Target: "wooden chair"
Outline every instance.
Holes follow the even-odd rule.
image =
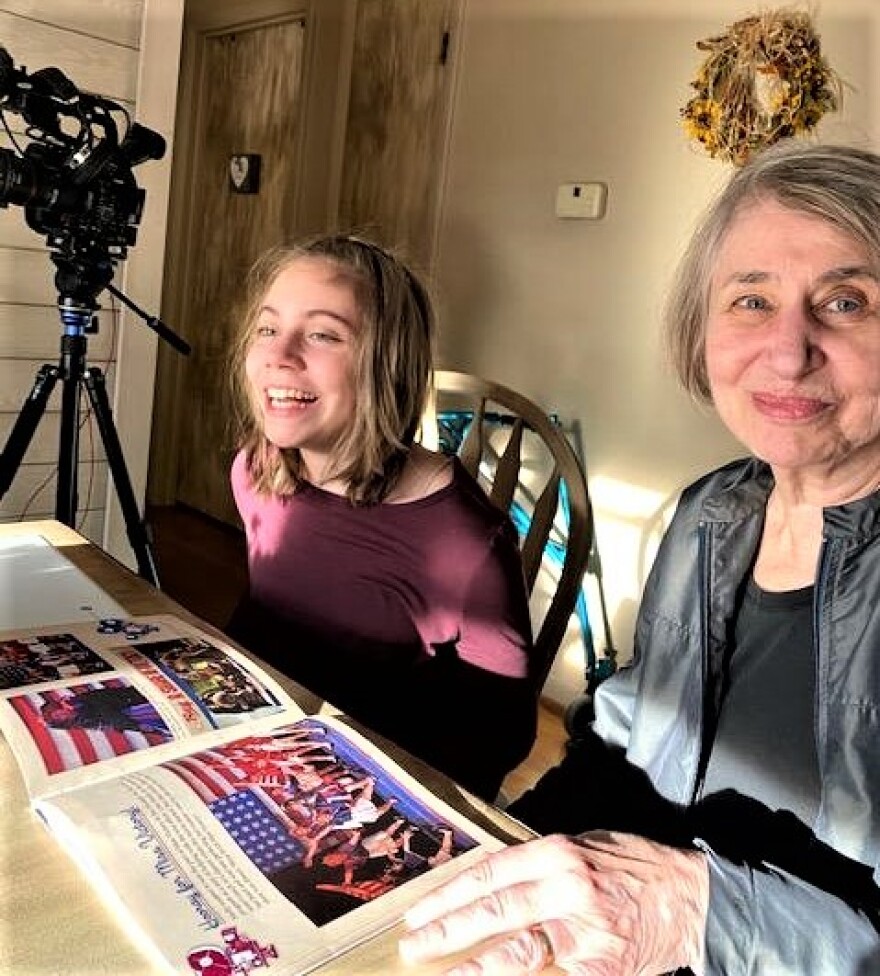
[[[507,512],[525,503],[528,525],[520,546],[529,593],[533,593],[551,535],[562,539],[565,549],[558,578],[540,621],[535,623],[535,680],[543,687],[575,609],[593,547],[594,535],[593,516],[584,471],[571,445],[555,422],[533,402],[505,386],[462,372],[438,369],[434,374],[435,401],[425,420],[422,439],[426,446],[457,453],[466,469],[483,485],[494,503]],[[450,433],[450,420],[460,428]]]

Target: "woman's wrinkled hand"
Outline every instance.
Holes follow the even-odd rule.
[[[688,966],[698,973],[702,970],[703,944],[709,892],[708,866],[702,852],[667,847],[637,836],[619,833],[591,832],[578,837],[550,836],[496,852],[463,872],[416,904],[405,916],[411,932],[400,941],[400,952],[407,961],[420,962],[479,946],[472,957],[448,970],[450,976],[507,976],[537,972],[554,964],[563,971],[580,976],[650,976]]]

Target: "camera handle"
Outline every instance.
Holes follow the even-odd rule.
[[[59,311],[64,328],[58,365],[44,364],[39,368],[32,387],[12,428],[0,458],[0,499],[5,495],[19,468],[58,380],[62,381],[62,401],[56,498],[56,519],[74,528],[78,504],[77,475],[79,444],[81,386],[85,388],[97,423],[126,527],[127,535],[135,556],[140,576],[158,588],[160,582],[146,527],[140,515],[107,397],[104,374],[99,368],[86,366],[87,330],[91,324],[93,313],[91,309],[60,304]]]

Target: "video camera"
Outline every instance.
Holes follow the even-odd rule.
[[[126,257],[128,248],[134,245],[145,199],[145,191],[138,187],[131,169],[147,159],[162,159],[166,141],[157,133],[131,120],[126,110],[114,101],[80,91],[58,68],[48,67],[30,73],[16,66],[5,48],[0,47],[0,119],[15,150],[0,148],[0,207],[23,206],[28,227],[45,237],[56,269],[55,282],[62,303],[96,310],[96,296],[112,280],[114,265]],[[5,111],[17,113],[26,121],[28,143],[22,150],[6,121]],[[122,116],[125,127],[121,141],[114,115]]]

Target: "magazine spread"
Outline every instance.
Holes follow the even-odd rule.
[[[102,621],[0,634],[0,727],[18,760],[34,809],[119,916],[129,935],[171,973],[238,976],[263,968],[280,974],[303,974],[397,922],[408,903],[469,860],[503,843],[446,805],[340,719],[307,716],[272,678],[232,647],[169,616]]]

